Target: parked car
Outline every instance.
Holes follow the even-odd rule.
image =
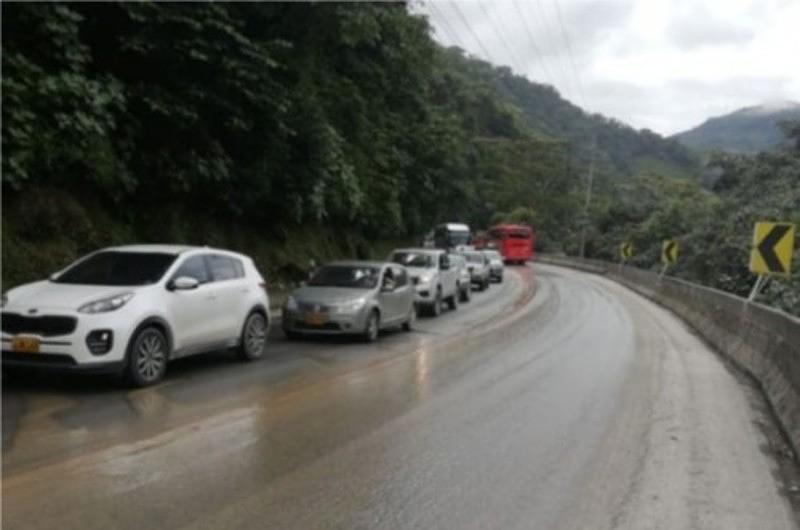
[[[422,248],[411,248],[407,249],[398,249],[392,252],[390,260],[406,267],[416,288],[417,302],[421,309],[426,309],[430,315],[437,316],[442,312],[442,302],[446,301],[451,310],[457,309],[460,284],[457,272],[451,268],[448,254],[445,250]]]
[[[449,258],[451,267],[456,271],[458,280],[459,290],[459,300],[462,302],[469,302],[471,299],[471,276],[465,259],[462,255],[455,253],[450,253]]]
[[[497,250],[483,250],[482,252],[486,255],[489,261],[490,279],[496,280],[500,283],[503,283],[504,269],[504,263],[503,258]]]
[[[488,288],[490,284],[490,270],[488,257],[481,251],[465,251],[461,253],[466,258],[468,269],[470,272],[472,285],[476,286],[480,290],[484,290]]]
[[[319,268],[305,285],[294,291],[288,298],[283,308],[283,329],[288,338],[296,338],[303,334],[350,334],[361,335],[365,341],[372,342],[378,338],[380,330],[394,326],[401,326],[405,331],[410,331],[416,316],[414,287],[405,268],[397,264],[365,261],[342,261],[328,264]]]
[[[263,356],[270,323],[269,302],[264,281],[249,256],[213,248],[164,245],[136,245],[108,248],[92,253],[45,280],[17,287],[4,294],[2,300],[2,366],[22,366],[103,372],[123,371],[136,386],[150,385],[164,377],[169,360],[209,351],[235,347],[243,360],[255,360]]]

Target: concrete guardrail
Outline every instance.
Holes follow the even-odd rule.
[[[660,278],[656,272],[595,260],[588,260],[548,255],[537,258],[540,263],[569,267],[604,275],[624,285],[667,308],[680,317],[709,343],[741,369],[748,373],[759,383],[791,442],[796,456],[800,454],[800,318],[758,303],[746,303],[746,299],[718,290],[667,276]]]

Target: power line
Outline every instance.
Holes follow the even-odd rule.
[[[564,24],[560,6],[558,0],[553,0],[557,17],[557,19],[567,49],[568,55],[577,87],[578,87],[579,95],[583,104],[584,108],[586,108],[587,104],[585,93],[574,57],[569,37]]]
[[[449,40],[463,49],[466,49],[463,43],[456,32],[451,28],[449,22],[439,9],[435,1],[429,1],[427,2],[423,2],[423,5],[429,5],[436,14],[438,20],[448,35]],[[433,15],[432,11],[430,14]]]
[[[511,61],[512,65],[516,67],[519,72],[521,72],[524,70],[520,67],[520,63],[517,59],[516,56],[506,40],[505,39],[502,31],[498,31],[497,27],[492,20],[487,9],[486,8],[485,3],[481,2],[479,4],[481,7],[487,20],[495,33],[497,35],[509,54]]]
[[[490,62],[492,61],[492,56],[482,42],[476,33],[466,19],[466,18],[461,11],[457,3],[450,4],[454,7],[459,17],[467,28],[476,42],[484,53],[486,60]]]
[[[554,86],[556,85],[555,78],[552,74],[552,72],[547,65],[543,54],[538,46],[532,30],[529,26],[521,8],[519,6],[517,0],[513,0],[513,3],[522,22],[531,43],[533,49],[541,65],[542,70],[550,83]]]
[[[536,8],[540,14],[540,18],[546,34],[546,38],[551,42],[556,43],[557,40],[551,27],[551,25],[545,9],[542,4],[541,0],[536,0]],[[572,85],[568,71],[565,68],[561,61],[556,58],[554,61],[560,76],[564,82],[563,91],[566,93],[572,93],[573,91]]]

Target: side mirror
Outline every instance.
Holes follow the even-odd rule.
[[[394,280],[390,279],[386,279],[383,283],[381,290],[383,292],[391,292],[395,290],[396,289],[396,285]]]
[[[199,281],[195,278],[190,277],[186,276],[182,276],[177,278],[170,282],[170,286],[171,290],[189,290],[196,289],[199,285]]]

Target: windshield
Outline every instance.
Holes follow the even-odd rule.
[[[467,231],[450,231],[448,235],[448,239],[451,245],[456,246],[461,245],[465,245],[470,243],[470,233]]]
[[[475,263],[480,264],[484,263],[484,257],[479,253],[468,253],[470,254],[465,254],[465,256],[466,260],[470,263]]]
[[[335,266],[324,266],[317,271],[308,283],[309,286],[320,287],[331,287],[371,289],[377,287],[380,274],[380,267],[358,266],[351,266],[337,265]]]
[[[132,286],[152,284],[160,280],[177,257],[172,254],[160,253],[104,251],[92,255],[85,259],[73,265],[55,279],[54,283],[117,286]]]
[[[435,261],[432,255],[426,253],[416,252],[395,252],[392,256],[391,261],[408,267],[427,268],[433,268],[435,265]]]
[[[438,229],[435,235],[435,239],[437,246],[444,247],[448,246],[452,247],[469,244],[471,240],[470,231],[458,231],[454,230]]]

